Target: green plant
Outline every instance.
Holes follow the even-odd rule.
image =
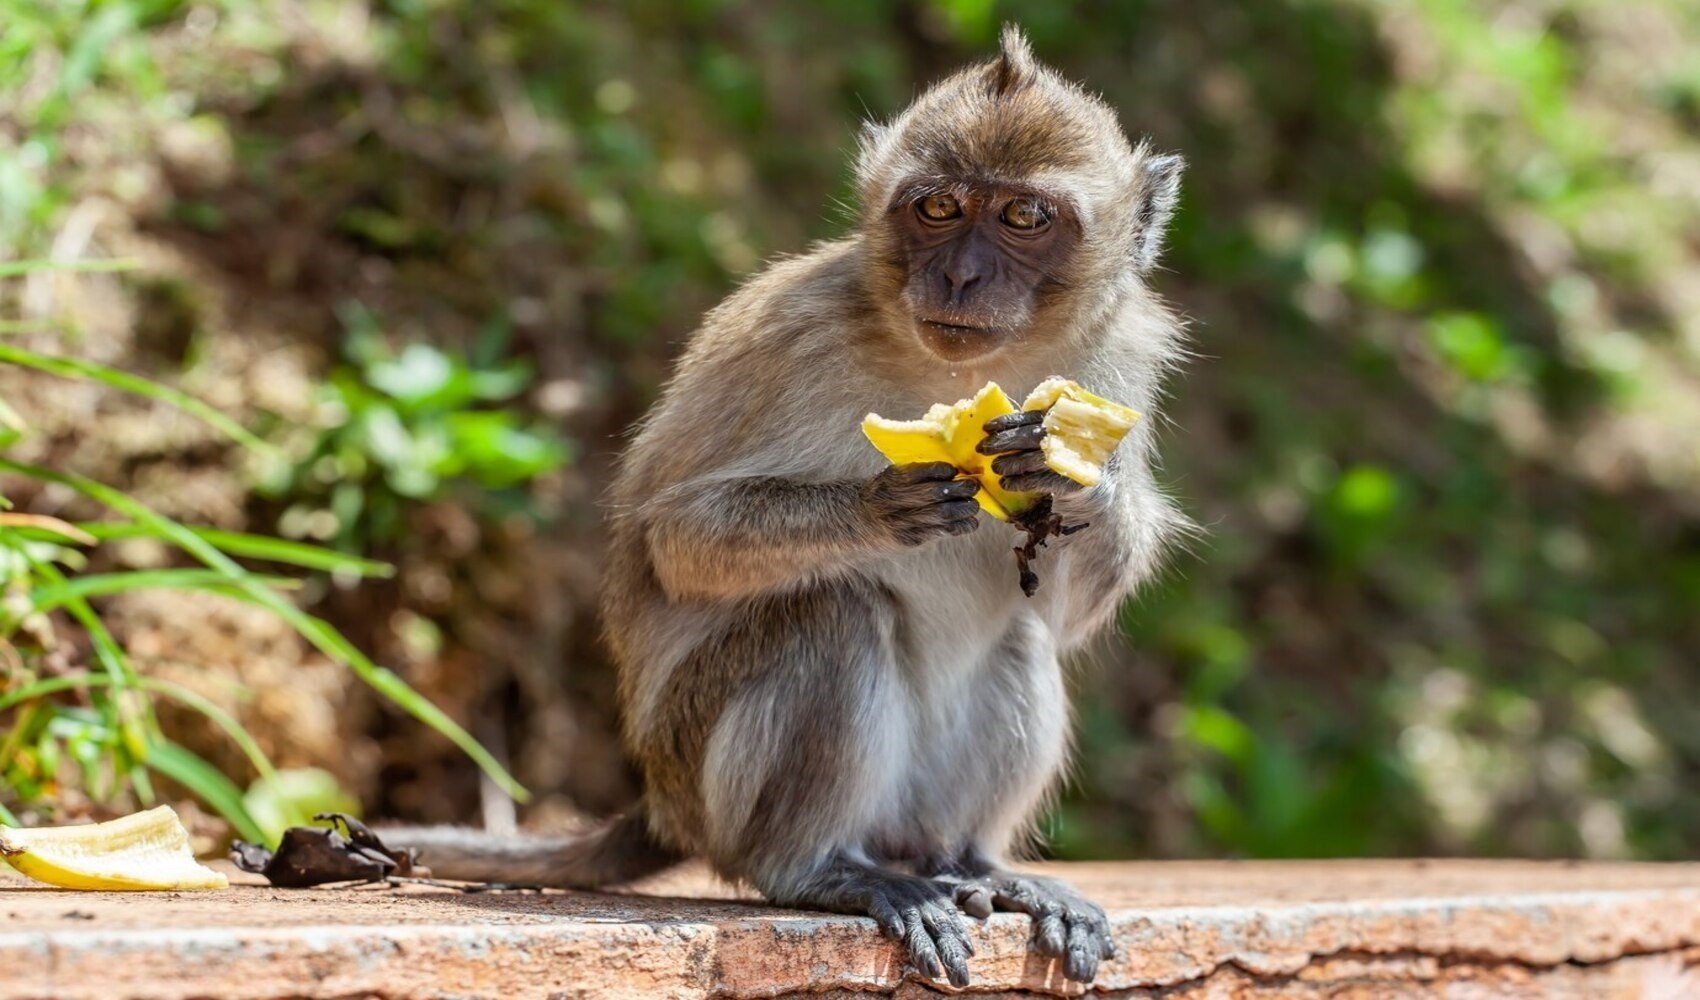
[[[465,490],[507,495],[508,506],[524,505],[524,493],[516,488],[569,462],[572,454],[568,443],[547,426],[528,424],[514,410],[501,406],[529,387],[535,375],[526,362],[500,362],[507,334],[502,324],[491,324],[471,355],[462,356],[416,341],[395,352],[385,344],[372,313],[354,303],[341,310],[348,332],[346,360],[319,389],[324,426],[300,429],[288,460],[275,464],[259,485],[262,495],[289,503],[282,520],[285,532],[333,542],[346,552],[395,541],[409,505]]]
[[[17,822],[9,808],[52,804],[68,780],[98,803],[153,802],[155,775],[177,781],[227,820],[245,839],[266,840],[276,836],[275,823],[257,823],[237,783],[162,731],[154,708],[157,698],[174,699],[203,714],[240,746],[264,789],[283,780],[252,738],[222,709],[182,686],[145,675],[103,622],[95,604],[103,597],[140,588],[176,588],[217,593],[254,603],[278,615],[321,652],[344,664],[385,697],[459,746],[508,793],[520,799],[527,793],[468,733],[394,674],[374,663],[328,623],[301,611],[282,591],[295,584],[293,578],[258,574],[235,561],[239,557],[356,577],[386,576],[391,569],[383,564],[316,547],[255,535],[192,528],[158,513],[122,491],[77,474],[17,461],[5,454],[29,430],[23,419],[0,401],[6,427],[0,439],[0,471],[24,481],[67,488],[106,508],[122,520],[76,523],[13,509],[9,499],[0,500],[0,714],[0,820]],[[243,446],[269,454],[271,447],[194,399],[138,376],[81,361],[0,344],[0,361],[63,377],[88,379],[171,404],[205,420]],[[86,553],[106,540],[147,537],[170,546],[199,567],[90,573]],[[13,263],[8,272],[24,273],[45,263]]]

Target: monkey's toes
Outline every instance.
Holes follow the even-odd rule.
[[[946,886],[937,882],[917,881],[882,891],[871,901],[870,912],[888,935],[902,943],[912,966],[931,979],[946,978],[954,987],[961,988],[969,984],[968,960],[974,953],[967,929]]]
[[[1095,978],[1100,961],[1115,957],[1115,947],[1108,922],[1101,908],[1080,896],[1065,885],[1042,879],[1014,877],[993,885],[993,902],[998,908],[1028,913],[1033,921],[1035,948],[1042,954],[1062,960],[1064,973],[1071,981],[1090,982]]]
[[[983,920],[989,918],[994,910],[992,889],[983,883],[967,882],[958,885],[955,893],[957,906],[970,916]]]

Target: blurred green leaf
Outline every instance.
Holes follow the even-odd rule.
[[[240,789],[219,771],[197,755],[180,745],[162,739],[154,742],[149,748],[145,763],[152,770],[175,781],[209,804],[230,823],[240,838],[255,842],[264,842],[266,833],[247,812]]]
[[[256,841],[274,849],[285,831],[291,827],[315,825],[313,817],[317,814],[335,812],[358,816],[360,812],[359,802],[341,787],[336,778],[328,772],[317,768],[282,769],[254,782],[243,796],[243,805],[264,836]]]

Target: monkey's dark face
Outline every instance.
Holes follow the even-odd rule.
[[[925,348],[943,360],[959,363],[989,355],[1026,336],[1049,296],[1059,290],[1068,258],[1080,240],[1076,216],[1063,204],[1038,191],[1003,187],[916,187],[901,193],[892,203],[889,216],[904,277],[901,299]]]

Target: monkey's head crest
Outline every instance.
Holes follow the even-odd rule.
[[[909,177],[928,176],[958,180],[1010,180],[1092,173],[1101,185],[1106,177],[1130,179],[1134,152],[1110,107],[1038,61],[1021,29],[1011,23],[1003,29],[1000,54],[992,60],[962,69],[931,87],[885,126],[871,123],[864,127],[857,172],[865,207],[883,211],[885,199]]]
[[[1039,68],[1026,37],[1017,26],[1012,23],[1004,26],[1000,39],[1000,56],[990,64],[991,92],[994,97],[1002,97],[1034,82],[1038,74]]]

